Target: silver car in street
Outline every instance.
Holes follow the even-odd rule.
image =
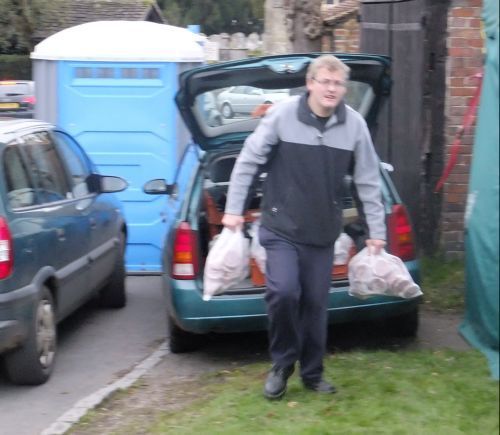
[[[264,89],[251,86],[232,86],[218,95],[218,105],[223,117],[227,119],[239,114],[250,114],[261,105],[270,105],[289,97],[289,89]]]

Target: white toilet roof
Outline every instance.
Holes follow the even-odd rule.
[[[202,45],[206,38],[179,27],[143,21],[97,21],[79,25],[65,29],[47,38],[35,46],[34,50],[31,54],[31,59],[56,60],[100,61],[165,62],[202,62],[204,58],[204,51]]]

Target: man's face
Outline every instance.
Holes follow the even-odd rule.
[[[307,80],[307,88],[309,92],[309,103],[313,112],[320,116],[327,116],[332,113],[343,98],[346,93],[346,78],[343,71],[331,71],[326,68],[319,68],[314,77]]]

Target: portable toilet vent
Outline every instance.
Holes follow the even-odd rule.
[[[175,107],[174,96],[178,86],[178,73],[198,65],[204,61],[203,38],[183,28],[149,22],[99,21],[71,27],[49,37],[37,45],[31,55],[37,102],[35,114],[37,118],[57,124],[73,135],[89,154],[102,174],[122,176],[130,183],[128,189],[118,195],[123,204],[129,230],[126,259],[128,271],[134,273],[152,273],[161,271],[161,254],[167,229],[174,219],[176,203],[163,196],[144,195],[142,187],[146,181],[155,178],[163,178],[170,182],[175,181],[177,161],[190,141],[188,132]],[[188,180],[176,180],[183,184]]]

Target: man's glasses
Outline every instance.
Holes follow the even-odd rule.
[[[334,80],[324,79],[319,80],[312,76],[312,80],[316,81],[317,83],[326,88],[333,86],[333,87],[338,88],[342,88],[346,86],[346,82],[338,80]]]

